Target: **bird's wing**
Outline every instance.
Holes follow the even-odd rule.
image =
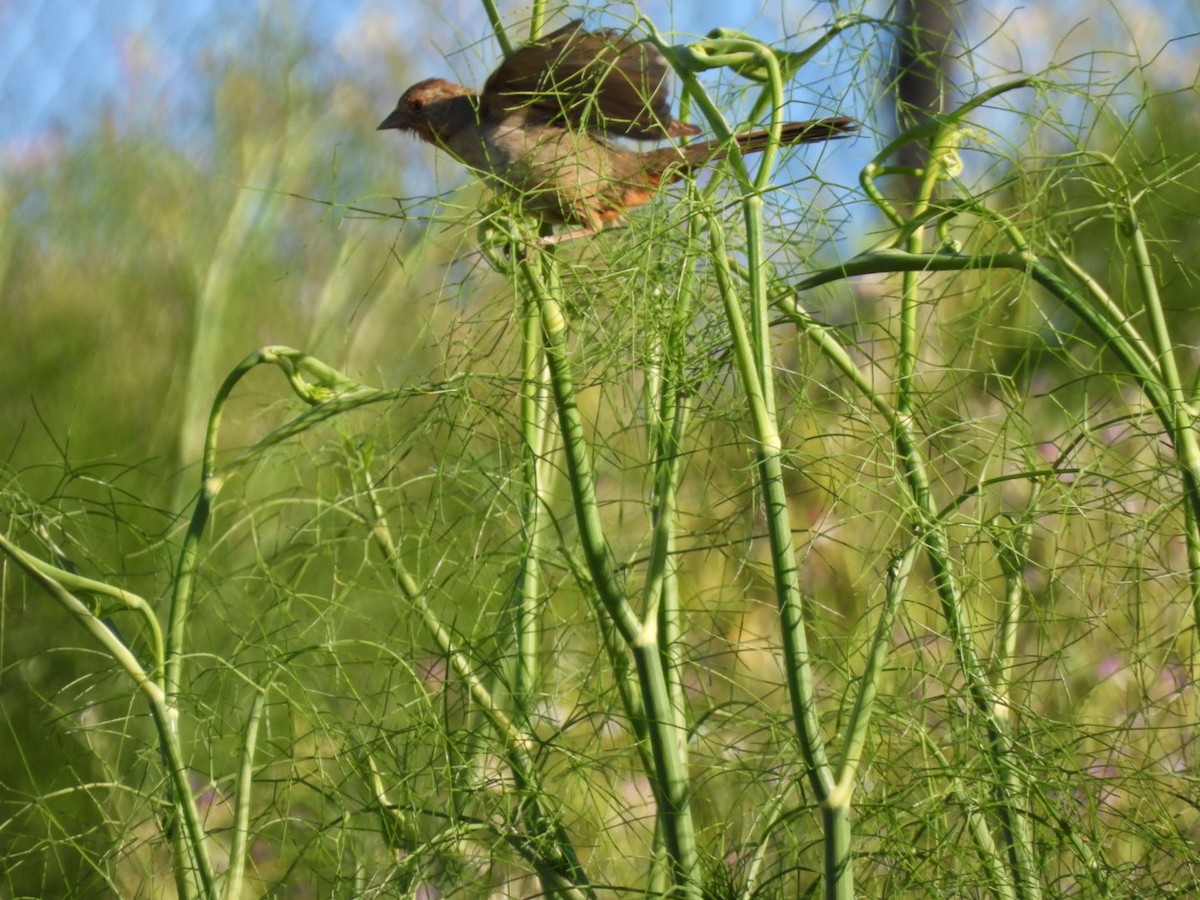
[[[672,119],[668,81],[670,68],[662,54],[653,46],[632,40],[618,32],[590,32],[583,30],[582,21],[576,21],[512,52],[488,78],[481,96],[485,111],[500,116],[517,109],[530,109],[566,126],[647,140],[698,133],[700,129]]]

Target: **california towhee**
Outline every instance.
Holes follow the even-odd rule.
[[[648,202],[660,187],[728,154],[725,142],[711,140],[641,152],[624,149],[606,140],[607,135],[649,140],[696,135],[701,129],[672,118],[667,84],[668,64],[658,49],[613,32],[589,33],[578,20],[512,52],[488,78],[482,93],[437,78],[420,81],[404,92],[396,107],[377,128],[407,131],[447,151],[519,201],[523,210],[548,223],[583,226],[568,236],[596,231],[621,219],[628,209]],[[843,137],[859,127],[851,118],[827,118],[816,121],[784,124],[781,135],[782,143],[814,142]],[[734,138],[743,153],[762,151],[770,141],[767,130],[742,133]]]

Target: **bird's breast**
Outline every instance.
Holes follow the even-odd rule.
[[[493,186],[517,200],[525,211],[551,222],[577,222],[589,218],[583,211],[612,179],[612,147],[588,133],[542,122],[534,122],[515,113],[498,121],[481,123],[475,161],[457,148],[452,148],[466,161],[484,173]]]

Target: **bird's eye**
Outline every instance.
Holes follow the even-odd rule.
[[[424,101],[419,98],[411,98],[407,100],[407,107],[412,112],[418,112],[424,107]]]

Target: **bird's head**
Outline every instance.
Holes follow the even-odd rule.
[[[395,109],[380,123],[377,130],[393,129],[411,132],[428,142],[437,144],[444,143],[449,133],[462,116],[462,107],[471,104],[476,92],[465,87],[437,78],[422,80],[413,85],[402,94]]]

